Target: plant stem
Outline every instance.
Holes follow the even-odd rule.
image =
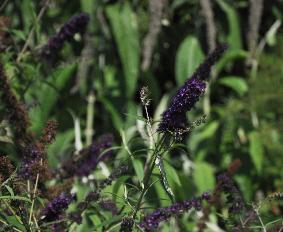
[[[253,205],[253,209],[256,214],[261,225],[263,230],[263,232],[267,232],[267,231],[263,222],[260,216],[258,209],[255,205]]]
[[[133,216],[132,215],[133,219],[134,220],[137,214],[137,213],[140,208],[142,201],[143,198],[148,188],[148,183],[149,185],[150,178],[155,166],[155,160],[156,162],[158,152],[162,149],[164,140],[165,140],[165,136],[162,136],[160,140],[160,142],[156,147],[150,159],[150,162],[149,162],[151,165],[149,169],[147,169],[145,174],[144,181],[143,180],[144,187],[142,190],[141,195],[140,195],[136,205],[134,209]]]
[[[29,219],[28,224],[30,225],[31,223],[33,212],[34,205],[36,192],[39,178],[39,174],[37,174],[36,179],[35,185],[33,193],[32,203],[30,211]]]
[[[92,141],[92,137],[94,133],[93,128],[94,109],[95,97],[95,96],[93,92],[91,92],[88,97],[87,99],[88,103],[87,108],[86,128],[85,130],[86,142],[86,146],[87,146],[91,145]]]

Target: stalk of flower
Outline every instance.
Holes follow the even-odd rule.
[[[46,59],[55,57],[61,49],[62,48],[65,41],[72,39],[75,34],[84,31],[90,19],[88,14],[86,13],[81,13],[79,14],[74,16],[67,22],[63,25],[59,31],[59,32],[49,39],[48,43],[43,47],[41,54]]]
[[[199,99],[201,95],[205,92],[206,85],[205,81],[209,78],[210,71],[212,67],[219,59],[228,47],[224,44],[220,44],[222,45],[217,46],[215,50],[211,52],[205,60],[197,69],[193,74],[177,92],[175,96],[173,97],[169,106],[166,111],[162,114],[162,118],[159,124],[158,131],[162,133],[170,132],[173,133],[182,133],[186,130],[188,123],[187,124],[186,112],[191,110]]]
[[[143,218],[139,224],[140,227],[145,231],[151,231],[157,228],[160,223],[164,221],[167,221],[170,217],[178,215],[188,211],[192,209],[194,209],[198,211],[202,208],[202,201],[205,200],[209,200],[210,198],[210,194],[208,193],[203,193],[201,197],[195,198],[181,202],[175,203],[170,206],[163,208],[161,208],[157,210]]]

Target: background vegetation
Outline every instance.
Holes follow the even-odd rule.
[[[39,137],[48,119],[56,119],[59,124],[56,140],[48,148],[48,160],[50,167],[57,168],[75,152],[90,145],[95,137],[109,133],[114,135],[113,156],[100,163],[89,178],[76,178],[73,189],[77,194],[77,201],[81,201],[93,187],[93,179],[100,180],[105,178],[120,161],[128,160],[132,169],[130,174],[119,178],[110,186],[103,190],[107,199],[113,200],[119,209],[125,207],[124,214],[113,217],[108,211],[101,211],[98,205],[87,211],[81,225],[73,225],[73,231],[109,231],[109,225],[131,212],[138,193],[132,185],[142,187],[146,152],[142,152],[147,146],[146,122],[140,118],[146,117],[139,96],[140,87],[148,86],[151,100],[149,115],[157,121],[165,109],[171,97],[217,44],[228,43],[229,49],[212,70],[208,88],[201,100],[188,115],[191,123],[205,116],[205,122],[191,130],[187,136],[164,156],[165,174],[177,202],[216,188],[216,174],[226,170],[233,161],[240,160],[241,166],[234,172],[234,179],[247,205],[262,203],[259,208],[260,217],[267,230],[282,222],[283,204],[279,199],[266,202],[267,198],[282,196],[283,188],[283,111],[282,107],[283,91],[283,32],[282,28],[283,10],[283,0],[212,0],[161,0],[143,1],[131,0],[31,1],[1,1],[0,15],[0,39],[1,59],[12,88],[28,110],[31,123],[30,131]],[[90,21],[85,33],[76,35],[69,43],[65,43],[58,56],[52,62],[42,59],[39,52],[47,42],[69,18],[81,12],[90,14]],[[144,198],[144,209],[140,213],[139,218],[157,208],[171,205],[170,198],[164,189],[157,167],[153,176],[154,183]],[[231,231],[235,221],[229,217],[228,206],[223,205],[221,209],[214,207],[208,218],[206,231]],[[203,216],[201,212],[195,215],[185,214],[161,225],[162,231],[203,231],[197,225]],[[21,158],[17,153],[5,114],[1,113],[1,152],[9,155],[15,165],[20,166]],[[260,221],[256,219],[249,231],[264,231]],[[70,206],[69,211],[76,208],[75,204]],[[49,182],[51,186],[58,182]],[[3,112],[6,105],[1,106]]]

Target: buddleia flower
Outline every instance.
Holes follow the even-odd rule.
[[[64,162],[63,161],[61,173],[62,171],[64,177],[79,176],[88,176],[97,166],[99,162],[103,161],[114,154],[112,153],[114,152],[110,151],[104,152],[112,146],[113,142],[113,136],[109,134],[107,134],[100,137],[96,140],[88,147],[80,151],[79,155],[73,159]]]
[[[176,216],[188,211],[191,209],[194,209],[198,211],[201,210],[202,206],[202,201],[205,200],[209,200],[210,198],[210,194],[208,193],[203,193],[201,197],[199,197],[184,201],[175,203],[167,207],[158,209],[152,213],[143,218],[139,225],[145,231],[153,231],[153,230],[158,228],[158,225],[162,222],[166,221],[172,217],[172,216]]]
[[[68,208],[69,204],[73,201],[75,196],[73,194],[61,193],[60,195],[56,197],[48,203],[41,213],[43,222],[44,221],[49,222],[58,220],[64,211]]]
[[[158,128],[158,132],[178,132],[186,129],[188,124],[186,116],[186,112],[191,110],[199,100],[204,93],[206,88],[205,80],[209,79],[209,76],[212,66],[216,63],[227,48],[227,45],[221,44],[211,53],[208,56],[205,60],[197,69],[190,78],[186,81],[184,85],[180,87],[176,94],[172,99],[166,111],[162,114],[162,118]]]
[[[86,13],[81,13],[79,14],[74,16],[67,22],[63,25],[59,31],[59,32],[49,39],[47,44],[42,49],[41,53],[43,57],[48,58],[56,56],[57,54],[63,46],[64,42],[68,40],[72,39],[75,34],[84,31],[88,23],[90,18],[88,14]]]

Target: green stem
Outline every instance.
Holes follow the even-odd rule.
[[[136,205],[134,209],[133,216],[132,215],[133,221],[136,217],[137,213],[139,210],[144,196],[148,188],[148,183],[149,185],[150,178],[155,166],[155,162],[157,158],[157,155],[163,147],[163,144],[165,140],[165,135],[161,137],[160,142],[156,147],[150,159],[150,162],[149,162],[151,165],[149,169],[147,169],[145,174],[144,181],[143,180],[144,187],[142,190],[141,195],[140,195]]]

